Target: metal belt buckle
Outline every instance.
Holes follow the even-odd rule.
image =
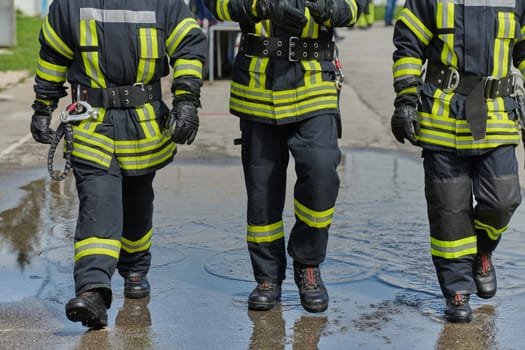
[[[139,83],[134,83],[133,86],[135,87],[139,87],[142,91],[146,90],[144,88],[144,83],[142,82],[137,82]]]
[[[296,62],[300,60],[297,58],[296,57],[296,53],[295,49],[300,38],[297,36],[291,36],[289,39],[288,56],[288,60],[292,62]]]
[[[457,69],[453,67],[449,66],[448,68],[449,72],[449,76],[446,82],[446,87],[442,90],[447,93],[453,92],[459,85],[460,81],[460,75]]]

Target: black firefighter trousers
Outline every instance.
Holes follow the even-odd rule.
[[[248,200],[247,207],[247,227],[253,226],[262,227],[282,222],[286,191],[287,170],[290,151],[295,161],[296,180],[294,190],[294,201],[315,212],[333,210],[339,189],[339,177],[336,169],[341,159],[341,153],[337,143],[337,120],[334,114],[325,114],[291,124],[277,126],[254,122],[241,119],[242,145],[242,161]],[[247,241],[255,280],[260,283],[266,281],[279,283],[285,279],[286,262],[285,239],[283,233],[279,238],[261,242]],[[289,237],[288,252],[293,259],[302,264],[317,265],[325,260],[329,226],[313,228],[298,217],[296,208],[295,222]]]
[[[477,252],[490,253],[494,251],[514,212],[521,202],[521,196],[518,173],[518,167],[514,145],[502,146],[481,155],[471,156],[458,156],[453,152],[423,150],[425,177],[425,191],[430,229],[432,257],[443,296],[450,298],[457,294],[471,294],[477,291],[473,277],[473,263]]]
[[[156,172],[138,176],[123,176],[114,157],[110,167],[107,171],[98,169],[78,163],[73,164],[79,202],[79,212],[75,234],[75,261],[74,272],[75,288],[77,296],[85,291],[97,288],[105,288],[111,297],[111,278],[116,269],[124,277],[131,272],[148,273],[151,262],[151,254],[148,246],[139,249],[135,252],[127,252],[121,248],[117,257],[102,253],[97,253],[96,242],[121,242],[122,238],[130,242],[140,242],[152,228],[153,205],[154,193],[152,183]],[[95,247],[80,256],[77,246],[80,242],[85,242]]]

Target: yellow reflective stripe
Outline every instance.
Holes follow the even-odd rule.
[[[105,88],[106,84],[105,79],[100,68],[99,53],[96,51],[82,51],[82,59],[87,77],[88,75],[91,79],[90,87],[99,88]],[[96,29],[96,23],[94,19],[89,20],[80,20],[80,42],[82,47],[98,47],[98,35]]]
[[[508,73],[510,56],[509,53],[511,43],[514,36],[513,34],[516,29],[516,23],[514,17],[514,13],[504,12],[498,12],[498,24],[497,33],[494,45],[494,64],[492,76],[499,77],[506,76]]]
[[[450,104],[451,100],[454,95],[453,93],[446,93],[439,89],[436,89],[434,96],[434,100],[432,108],[432,114],[440,116],[440,118],[448,118],[450,114]]]
[[[471,254],[477,254],[477,236],[470,236],[465,238],[453,241],[444,241],[431,237],[431,255],[441,257],[448,259],[459,258],[459,257]]]
[[[452,0],[441,2],[438,3],[437,25],[439,29],[454,29],[454,14],[455,6]],[[441,62],[451,66],[457,67],[457,62],[458,58],[454,51],[454,35],[451,33],[447,34],[439,34],[439,38],[443,41],[444,45],[441,54]]]
[[[412,32],[425,46],[429,44],[433,36],[432,32],[420,21],[410,9],[404,8],[401,12],[398,19],[406,25]]]
[[[137,82],[142,82],[146,83],[150,82],[154,75],[156,63],[159,56],[158,38],[157,35],[158,33],[156,28],[139,28],[139,35],[140,55],[137,74]]]
[[[114,141],[110,138],[104,135],[91,131],[87,131],[79,127],[75,126],[73,127],[74,133],[74,140],[77,141],[82,141],[82,142],[104,150],[111,155],[114,151],[115,146]]]
[[[42,27],[42,32],[46,42],[48,44],[57,52],[61,55],[70,60],[74,59],[74,54],[73,50],[68,47],[60,38],[49,23],[49,19],[47,16]]]
[[[115,151],[118,155],[138,153],[151,151],[162,147],[168,142],[170,141],[170,137],[159,133],[156,137],[152,138],[137,140],[115,140]]]
[[[296,216],[302,221],[311,227],[318,228],[323,228],[328,227],[332,223],[332,219],[334,211],[333,207],[327,210],[321,211],[315,211],[308,208],[295,199],[294,202],[294,211]]]
[[[393,76],[395,80],[408,76],[417,76],[417,77],[421,76],[423,63],[422,59],[410,57],[402,57],[394,62],[392,70],[393,70]]]
[[[232,97],[230,100],[230,108],[235,111],[260,117],[278,120],[294,117],[322,109],[337,109],[338,103],[338,96],[320,96],[315,98],[311,98],[310,100],[288,105],[281,107],[275,107],[258,103],[249,102]]]
[[[408,88],[401,90],[397,93],[396,92],[396,96],[400,96],[406,94],[417,94],[418,92],[418,88],[416,87],[408,87]]]
[[[80,258],[91,255],[106,255],[118,259],[121,247],[121,243],[117,240],[107,239],[92,237],[75,243],[75,261],[78,261]]]
[[[45,80],[53,82],[61,83],[65,82],[66,78],[66,73],[69,67],[53,64],[40,58],[39,57],[36,73],[37,76]]]
[[[229,0],[218,0],[216,3],[216,11],[220,20],[223,20],[232,21],[231,15],[230,14],[228,10],[228,6]]]
[[[122,237],[121,241],[123,250],[129,253],[134,253],[142,251],[146,251],[151,247],[152,227],[142,238],[136,241],[132,241]]]
[[[459,149],[487,149],[497,147],[506,144],[519,144],[520,140],[520,133],[518,127],[517,122],[512,120],[493,120],[491,119],[487,121],[487,134],[484,139],[475,141],[470,134],[470,129],[466,121],[440,117],[427,113],[420,113],[420,126],[417,138],[421,142]],[[467,136],[457,136],[459,133]]]
[[[193,29],[198,29],[196,30],[202,31],[196,20],[193,18],[186,18],[182,20],[170,34],[166,41],[166,48],[169,55],[172,56],[178,47],[180,43],[185,37],[187,33]]]
[[[508,225],[507,225],[500,229],[497,229],[487,224],[482,223],[478,220],[474,220],[474,224],[476,229],[481,229],[485,231],[489,237],[489,238],[493,240],[497,240],[500,236],[503,233],[508,229]]]
[[[284,238],[284,228],[282,220],[275,223],[268,225],[259,226],[251,225],[247,225],[247,242],[261,243],[272,242],[279,239]]]
[[[304,68],[305,72],[304,76],[305,86],[317,85],[317,84],[322,82],[322,69],[319,60],[303,60],[299,62]]]
[[[93,162],[101,165],[108,168],[111,162],[112,156],[102,152],[100,150],[78,143],[74,143],[72,154],[73,156]]]
[[[233,95],[246,100],[253,100],[254,103],[260,102],[264,104],[268,104],[272,103],[276,105],[283,105],[289,103],[296,103],[300,104],[302,100],[307,100],[316,97],[323,97],[327,95],[337,96],[337,91],[333,82],[321,82],[315,86],[309,85],[289,90],[274,91],[262,88],[258,88],[250,89],[245,86],[235,82],[232,82],[231,90]],[[331,101],[332,97],[329,98]]]
[[[320,36],[318,36],[320,25],[315,22],[312,17],[308,8],[306,8],[305,15],[307,18],[307,22],[302,31],[301,36],[301,37],[305,37],[315,39],[316,39]]]
[[[198,60],[179,59],[175,61],[174,68],[173,78],[175,79],[184,76],[192,76],[197,78],[202,79],[202,70],[203,66],[202,62]]]
[[[172,142],[170,141],[166,143],[165,147],[157,152],[145,155],[139,156],[118,156],[117,158],[119,162],[121,168],[125,170],[140,170],[149,168],[162,163],[171,158],[177,146]]]
[[[265,72],[269,63],[269,58],[252,57],[250,61],[249,70],[250,75],[249,84],[250,90],[258,89],[263,90],[266,84],[266,74]]]
[[[140,122],[140,125],[146,137],[147,138],[151,138],[155,136],[160,134],[160,129],[159,131],[158,125],[155,119],[155,112],[153,106],[149,103],[141,107],[137,107],[135,110],[137,114],[138,118]]]

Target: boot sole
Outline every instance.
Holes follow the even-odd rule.
[[[147,291],[135,292],[124,292],[124,296],[127,298],[134,299],[139,299],[144,298],[150,295],[150,291],[148,289]]]
[[[445,315],[446,320],[453,323],[466,323],[471,322],[472,318],[472,316],[462,317],[455,317],[447,316]]]
[[[107,315],[104,317],[100,317],[97,312],[85,304],[81,303],[77,303],[75,304],[70,304],[66,305],[66,315],[69,320],[73,322],[82,322],[82,325],[91,328],[102,328],[107,326]]]
[[[266,311],[270,310],[275,307],[275,305],[281,300],[278,297],[274,303],[270,303],[252,302],[248,301],[248,309],[252,310],[261,311]]]
[[[328,307],[328,303],[324,305],[318,305],[314,306],[306,304],[302,302],[301,303],[302,307],[307,311],[311,313],[318,313],[326,311]]]
[[[489,299],[495,296],[496,293],[495,292],[493,293],[486,293],[488,294],[480,293],[479,292],[475,294],[477,295],[477,296],[483,299]]]

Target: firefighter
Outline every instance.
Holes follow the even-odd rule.
[[[207,5],[218,19],[238,22],[242,31],[240,46],[234,62],[230,92],[230,112],[240,118],[241,140],[241,156],[247,193],[247,243],[254,275],[257,285],[248,298],[248,308],[255,310],[271,310],[279,300],[287,263],[283,214],[285,202],[287,168],[291,151],[295,164],[296,180],[294,190],[294,204],[295,222],[289,237],[287,251],[293,260],[294,280],[298,287],[302,306],[309,312],[324,312],[328,306],[328,294],[321,277],[319,266],[325,259],[328,236],[339,186],[337,170],[341,155],[337,139],[340,131],[338,81],[339,73],[334,62],[333,27],[353,26],[362,11],[364,0],[319,0],[315,1],[293,0],[207,0]]]
[[[520,135],[515,96],[521,78],[512,74],[513,65],[525,74],[525,3],[521,1],[488,1],[474,0],[466,2],[430,0],[407,0],[394,29],[393,80],[396,94],[391,126],[395,138],[402,143],[406,140],[422,148],[423,164],[425,175],[425,192],[430,230],[430,250],[441,290],[446,300],[445,318],[453,322],[467,322],[471,320],[470,295],[475,293],[481,298],[492,298],[497,290],[496,274],[492,260],[492,255],[521,200],[518,167],[515,150],[520,141]],[[426,75],[421,74],[426,64]]]
[[[206,49],[206,37],[183,0],[80,1],[54,0],[39,35],[40,53],[34,87],[36,97],[32,106],[34,112],[31,122],[31,131],[35,141],[46,144],[52,141],[54,132],[50,127],[52,113],[57,106],[59,99],[67,95],[65,84],[66,78],[71,87],[72,99],[90,105],[92,117],[72,124],[73,136],[72,164],[79,200],[79,212],[75,233],[74,277],[76,296],[65,305],[67,319],[97,329],[107,325],[107,310],[112,302],[111,279],[116,268],[124,280],[124,296],[130,298],[142,298],[149,295],[150,287],[147,275],[151,263],[152,221],[154,193],[152,183],[156,172],[171,162],[177,150],[176,144],[191,144],[197,134],[199,123],[198,111],[202,81],[202,71]],[[172,99],[173,106],[170,110],[162,100],[161,77],[169,74],[170,64],[173,68]]]

